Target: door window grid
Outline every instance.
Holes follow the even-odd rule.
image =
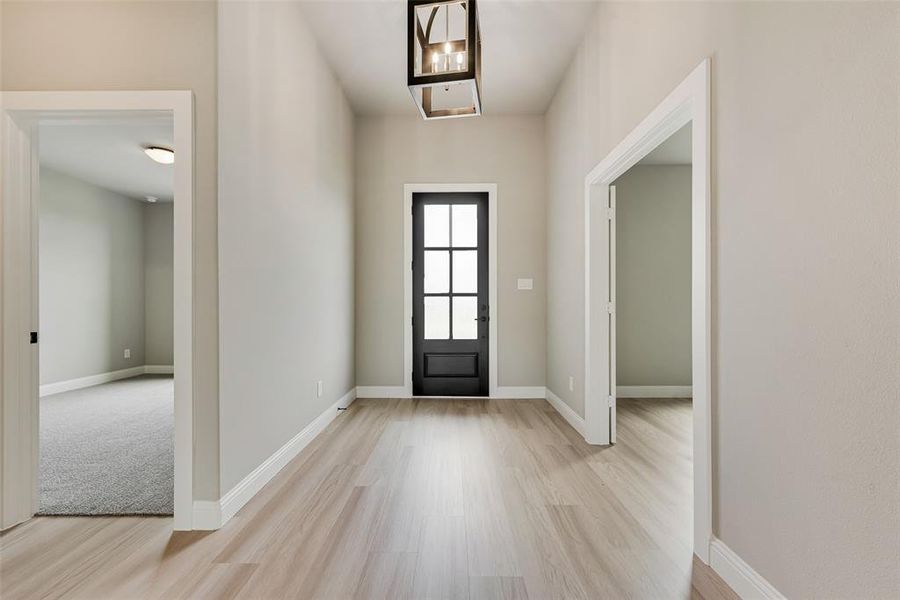
[[[444,312],[443,303],[441,303],[441,311],[434,315],[447,320],[447,325],[434,323],[429,327],[428,310],[425,311],[425,339],[477,339],[477,324],[474,335],[468,327],[461,323],[458,328],[465,337],[457,337],[454,325],[454,312],[455,298],[475,298],[476,308],[473,324],[477,319],[477,299],[478,295],[477,278],[474,292],[454,292],[454,252],[476,252],[476,274],[478,262],[477,258],[478,246],[456,246],[453,229],[453,225],[456,218],[456,207],[472,207],[476,212],[470,216],[474,217],[472,225],[474,235],[459,235],[461,241],[477,240],[477,204],[426,205],[425,228],[444,233],[443,224],[433,223],[429,226],[429,220],[439,216],[445,218],[447,223],[446,237],[450,246],[433,246],[423,245],[424,253],[446,251],[449,260],[448,271],[448,292],[423,292],[426,309],[429,304],[428,298],[447,298],[447,313]],[[441,241],[445,239],[444,235],[435,236]],[[447,337],[439,337],[446,329]],[[428,282],[429,278],[427,272],[423,275]],[[440,210],[446,206],[448,210]],[[435,207],[431,210],[426,210],[430,207]]]

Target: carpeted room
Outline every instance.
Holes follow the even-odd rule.
[[[173,442],[174,414],[173,331],[173,214],[171,165],[154,162],[144,153],[145,146],[172,144],[172,118],[142,116],[74,124],[63,121],[42,126],[39,225],[40,422],[39,515],[172,515],[174,471]]]

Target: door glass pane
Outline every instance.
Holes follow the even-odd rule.
[[[449,297],[424,297],[424,339],[449,339],[450,330],[449,327]]]
[[[450,272],[449,257],[449,251],[424,251],[424,293],[445,293],[449,292],[449,276]]]
[[[477,205],[467,205],[452,205],[452,219],[453,223],[452,230],[454,247],[478,247],[478,234]]]
[[[453,297],[453,339],[477,339],[478,335],[478,324],[477,320],[478,314],[476,297]]]
[[[449,247],[449,205],[436,205],[426,204],[424,207],[424,247]]]
[[[453,293],[477,293],[478,289],[478,250],[472,251],[454,251],[453,256]]]

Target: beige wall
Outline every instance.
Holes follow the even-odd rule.
[[[42,167],[40,186],[40,365],[41,385],[145,365],[173,365],[173,202],[151,204],[121,195],[52,169]],[[130,349],[130,358],[124,358],[124,349]]]
[[[419,117],[367,117],[356,120],[357,260],[356,333],[357,384],[363,386],[403,386],[403,373],[403,274],[408,265],[403,265],[403,185],[409,183],[498,183],[498,303],[491,316],[498,321],[498,381],[501,386],[544,386],[545,361],[544,199],[545,195],[543,119],[534,115],[424,122]],[[517,291],[516,278],[534,278],[534,291]]]
[[[170,202],[143,203],[144,222],[145,341],[145,362],[149,365],[174,365],[174,301],[174,203]]]
[[[687,165],[636,165],[616,181],[616,385],[621,386],[690,386],[692,377],[691,348],[691,167]]]
[[[215,499],[219,498],[218,415],[217,387],[218,383],[216,198],[216,2],[110,1],[89,2],[73,1],[56,2],[3,0],[0,4],[2,12],[0,86],[4,90],[192,90],[195,95],[195,169],[194,252],[194,409],[194,490],[196,499]]]
[[[354,364],[353,115],[340,86],[316,46],[298,3],[228,2],[220,5],[219,151],[220,297],[221,361],[220,406],[222,493],[226,492],[355,386]],[[324,395],[316,397],[316,381],[324,381]]]
[[[897,541],[900,537],[900,435],[900,313],[898,309],[900,196],[900,109],[900,5],[893,3],[603,3],[548,113],[550,195],[548,213],[548,386],[579,412],[583,411],[582,386],[569,394],[565,376],[574,371],[581,383],[583,359],[583,177],[706,56],[712,57],[713,393],[714,533],[788,597],[895,597],[900,589]]]
[[[40,384],[48,384],[145,365],[144,283],[144,240],[143,203],[42,166],[40,176],[39,234]],[[124,349],[130,350],[130,358],[124,358]]]

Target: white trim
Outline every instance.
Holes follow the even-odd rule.
[[[545,399],[545,388],[541,386],[500,386],[495,389],[495,393],[490,395],[488,399]],[[380,399],[404,399],[414,397],[405,386],[357,386],[357,393],[359,398]],[[485,399],[485,396],[454,396],[449,398],[466,399],[464,398]],[[443,396],[433,396],[437,398]]]
[[[712,534],[712,489],[710,399],[711,389],[710,180],[710,62],[707,58],[584,178],[585,260],[585,420],[588,443],[609,444],[611,418],[609,409],[610,375],[609,322],[608,313],[610,260],[606,210],[591,212],[591,204],[607,199],[609,186],[621,175],[687,123],[692,123],[692,361],[694,493],[694,551],[703,562],[709,563],[709,545]]]
[[[617,398],[618,394],[613,392],[617,390],[616,343],[617,321],[616,308],[617,304],[616,287],[616,231],[617,227],[616,212],[616,185],[609,185],[607,202],[609,245],[609,274],[608,278],[609,286],[609,303],[608,312],[609,336],[608,340],[609,356],[609,412],[609,442],[613,444],[617,443]]]
[[[586,434],[586,427],[585,420],[579,415],[564,401],[548,388],[546,390],[546,399],[563,418],[580,434],[584,437]]]
[[[717,538],[713,537],[710,543],[709,553],[710,557],[710,566],[743,600],[784,600],[785,596],[778,591],[775,587],[759,574],[723,542]]]
[[[619,398],[692,398],[692,386],[616,386],[616,396]]]
[[[40,385],[39,396],[43,397],[68,391],[76,390],[147,374],[174,374],[174,366],[168,365],[145,365],[108,372],[67,380]]]
[[[37,477],[39,450],[37,387],[37,348],[29,343],[28,332],[37,330],[36,284],[37,278],[35,273],[37,222],[35,206],[31,199],[36,194],[39,181],[39,163],[35,122],[25,118],[15,118],[6,108],[10,94],[0,92],[0,182],[2,189],[0,196],[0,421],[2,444],[0,448],[0,529],[5,529],[30,518],[38,508]]]
[[[194,530],[215,530],[223,526],[222,515],[222,509],[219,501],[206,501],[194,500],[193,505],[192,524]]]
[[[37,346],[25,343],[28,330],[37,331],[37,211],[39,196],[37,177],[37,123],[40,119],[97,116],[105,112],[133,112],[143,115],[164,111],[172,114],[177,158],[174,165],[174,362],[178,375],[175,381],[175,409],[174,530],[191,529],[193,505],[193,259],[194,163],[194,107],[192,91],[50,91],[46,92],[0,92],[0,117],[4,131],[3,158],[3,203],[0,207],[2,262],[2,320],[3,350],[1,379],[10,383],[4,384],[1,398],[4,424],[21,421],[15,444],[4,443],[3,473],[16,473],[14,482],[4,477],[0,508],[0,527],[8,527],[31,517],[35,511],[37,495],[38,413],[36,409],[39,391]],[[9,234],[14,229],[26,232],[30,217],[32,233]],[[14,393],[13,384],[24,386]]]
[[[142,375],[146,372],[144,366],[138,366],[115,371],[97,374],[84,377],[41,385],[39,389],[40,398],[50,395],[94,386],[110,382]]]
[[[489,308],[490,312],[489,325],[489,358],[488,362],[489,380],[489,395],[495,398],[498,386],[497,366],[498,354],[497,325],[499,318],[497,286],[498,226],[498,184],[485,183],[479,184],[453,183],[451,184],[404,184],[403,226],[404,259],[402,265],[404,276],[404,317],[403,321],[404,347],[403,379],[407,397],[412,397],[412,338],[413,334],[411,325],[412,315],[412,197],[414,193],[449,193],[488,192],[489,225],[488,230]]]
[[[542,386],[498,386],[491,397],[499,399],[546,399],[546,388]]]
[[[212,530],[222,527],[317,436],[338,416],[340,410],[349,407],[357,397],[357,389],[353,388],[310,423],[237,484],[218,501],[195,501],[193,517],[194,529]]]

